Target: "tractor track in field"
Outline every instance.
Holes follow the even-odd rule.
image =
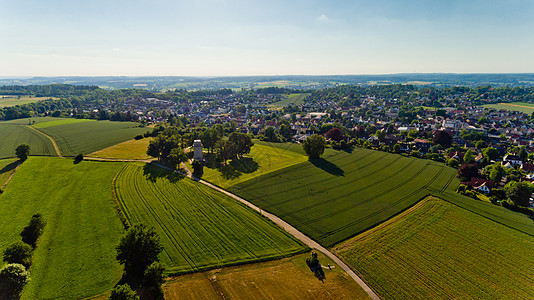
[[[44,136],[50,140],[53,146],[58,157],[63,157],[62,153],[56,141],[52,137],[37,129],[31,126],[26,125],[26,127],[33,131],[38,133]]]

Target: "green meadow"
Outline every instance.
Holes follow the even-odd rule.
[[[0,197],[0,253],[11,243],[20,240],[19,234],[29,221],[32,215],[38,213],[43,215],[46,225],[34,254],[31,270],[31,280],[23,292],[22,299],[78,299],[95,295],[111,289],[119,280],[122,274],[122,269],[115,258],[116,252],[115,248],[124,232],[124,228],[116,210],[111,187],[112,179],[124,163],[82,162],[75,164],[69,159],[38,157],[30,157],[18,169]]]
[[[384,299],[534,299],[534,289],[532,283],[534,276],[534,257],[532,253],[534,246],[534,237],[498,223],[440,199],[429,197],[404,213],[333,248],[344,260],[361,273],[369,285]]]
[[[123,212],[131,224],[141,223],[154,226],[161,238],[164,246],[164,251],[159,257],[165,265],[168,273],[176,274],[203,270],[225,266],[285,257],[304,251],[306,247],[258,213],[230,198],[201,184],[166,170],[149,164],[135,163],[128,163],[121,169],[114,183],[115,192]]]
[[[532,114],[534,111],[534,104],[532,103],[520,102],[513,102],[509,103],[504,103],[492,104],[482,105],[487,108],[491,108],[499,110],[501,109],[513,111],[517,111],[528,114]]]
[[[16,122],[6,121],[8,122],[0,122],[0,158],[15,157],[15,150],[18,145],[22,144],[26,144],[30,145],[30,155],[50,155],[48,156],[56,155],[52,142],[47,137],[23,124],[28,124],[28,119],[24,119],[23,121],[19,120]]]
[[[271,105],[278,107],[282,107],[291,104],[297,105],[304,104],[306,97],[310,95],[306,93],[302,94],[291,94],[287,96],[285,96],[282,100],[272,103]]]

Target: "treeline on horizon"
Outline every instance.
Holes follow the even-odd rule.
[[[188,91],[184,89],[180,89],[154,92],[143,89],[126,89],[108,90],[93,86],[61,84],[52,84],[48,85],[32,85],[22,86],[18,85],[0,86],[0,95],[20,96],[27,95],[38,97],[50,97],[50,99],[0,109],[0,120],[7,120],[31,117],[35,114],[44,115],[51,115],[58,111],[86,109],[88,106],[98,109],[105,106],[111,107],[111,113],[106,113],[106,119],[128,121],[132,122],[133,118],[121,114],[115,107],[129,100],[138,100],[152,98],[171,101],[178,104],[195,103],[202,101],[212,101],[216,97],[224,97],[234,94],[246,101],[256,99],[258,95],[278,95],[296,93],[309,93],[308,102],[332,101],[341,106],[352,106],[359,105],[362,97],[374,97],[388,101],[406,102],[423,97],[425,106],[440,107],[440,99],[462,96],[474,105],[501,102],[534,102],[534,87],[493,87],[488,85],[475,87],[459,86],[441,88],[429,87],[420,87],[408,84],[376,85],[343,85],[329,88],[304,90],[299,90],[277,87],[271,87],[234,91],[230,89]],[[105,116],[92,114],[83,116],[79,114],[73,117],[103,118]]]

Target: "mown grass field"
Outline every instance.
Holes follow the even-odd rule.
[[[18,163],[18,159],[3,159],[1,160],[0,161],[0,189],[4,185],[7,180],[15,170],[16,167]]]
[[[112,179],[124,164],[115,162],[109,163],[83,161],[75,165],[71,159],[37,157],[30,157],[17,171],[0,198],[0,253],[8,245],[20,239],[19,233],[28,222],[33,214],[41,213],[47,223],[42,236],[34,253],[30,282],[23,291],[23,299],[78,299],[102,293],[112,288],[119,281],[123,270],[116,260],[116,247],[124,231],[114,204],[112,193]]]
[[[286,97],[280,101],[271,104],[272,106],[281,107],[288,106],[286,105],[292,104],[297,105],[304,104],[304,101],[309,94],[305,93],[306,94],[291,94]]]
[[[330,264],[333,268],[324,270],[326,278],[324,283],[316,279],[304,261],[310,255],[307,253],[289,258],[267,262],[230,267],[206,272],[184,275],[170,279],[163,287],[166,299],[296,299],[370,299],[364,290],[340,268],[320,252],[319,259],[322,265]]]
[[[232,199],[190,179],[180,177],[176,174],[152,165],[139,163],[129,163],[123,167],[117,176],[114,186],[118,200],[125,215],[131,224],[142,223],[154,226],[161,237],[165,250],[160,256],[162,262],[166,265],[168,273],[175,274],[203,270],[236,264],[279,258],[298,253],[307,248],[294,239],[275,225],[255,212]]]
[[[214,168],[204,167],[204,174],[202,179],[209,181],[224,188],[228,187],[265,174],[296,164],[307,161],[307,156],[287,149],[271,147],[272,143],[266,143],[255,140],[255,145],[251,148],[251,152],[242,159],[231,161],[228,166],[217,169]]]
[[[43,100],[51,99],[51,97],[41,97],[27,96],[29,95],[24,96],[2,95],[0,95],[0,108],[26,104],[31,103],[32,103]]]
[[[55,118],[53,119],[52,118],[45,120],[40,120],[42,121],[32,126],[35,128],[44,128],[56,126],[61,125],[72,124],[76,123],[91,122],[95,120],[85,119],[65,118]]]
[[[45,136],[23,124],[28,124],[28,119],[23,119],[23,121],[19,120],[16,122],[9,121],[5,122],[0,122],[0,158],[15,157],[15,150],[18,145],[22,144],[26,144],[30,145],[30,155],[56,155],[52,142]]]
[[[70,119],[64,119],[54,123],[49,127],[47,123],[39,124],[34,127],[52,137],[58,144],[63,155],[68,156],[74,156],[80,153],[84,154],[88,154],[111,146],[134,138],[136,135],[145,133],[147,128],[138,127],[139,123],[127,122],[120,122]]]
[[[430,197],[398,216],[335,247],[338,253],[353,267],[360,272],[373,289],[384,299],[450,299],[455,298],[490,299],[534,299],[534,287],[532,283],[534,276],[534,237],[497,223],[468,211],[441,199]]]
[[[146,154],[149,143],[153,138],[144,138],[139,140],[129,140],[103,149],[89,154],[86,156],[93,157],[103,158],[122,159],[154,159],[154,158]]]
[[[355,235],[389,218],[414,204],[427,195],[433,193],[441,194],[449,189],[453,190],[457,187],[456,170],[432,161],[364,149],[356,148],[351,153],[326,149],[322,159],[315,161],[307,161],[244,182],[233,186],[229,189],[266,210],[280,217],[322,244],[329,246]]]
[[[534,104],[532,103],[520,102],[515,102],[511,103],[505,103],[491,104],[483,105],[484,107],[489,108],[497,109],[498,110],[503,109],[513,111],[517,111],[522,112],[528,114],[532,114],[534,111]]]

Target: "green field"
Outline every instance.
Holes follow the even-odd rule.
[[[395,218],[356,237],[336,247],[337,252],[353,267],[362,273],[364,278],[383,299],[528,299],[534,298],[534,287],[532,283],[534,276],[534,237],[504,226],[445,201],[432,197],[419,203],[411,209]]]
[[[54,118],[54,119],[43,120],[42,122],[36,123],[33,127],[38,129],[62,125],[70,124],[88,122],[92,122],[95,120],[85,119],[65,118]]]
[[[130,223],[143,223],[155,227],[163,242],[164,250],[160,258],[167,268],[167,272],[173,274],[196,271],[228,265],[271,259],[287,256],[303,251],[305,247],[275,225],[255,212],[232,199],[205,186],[155,166],[138,163],[129,163],[122,168],[115,181],[115,190],[122,209]]]
[[[43,100],[51,99],[51,97],[45,97],[23,96],[1,95],[0,96],[0,108],[26,104],[31,103],[32,103]]]
[[[28,119],[23,119],[16,122],[10,121],[4,122],[0,122],[0,158],[13,157],[15,156],[15,148],[21,144],[26,144],[30,145],[30,155],[56,155],[52,142],[45,136],[23,124],[28,124]]]
[[[23,299],[78,299],[102,293],[112,288],[121,279],[122,269],[115,258],[117,245],[124,231],[114,204],[111,187],[112,179],[124,163],[109,163],[83,161],[77,164],[68,159],[37,157],[30,157],[17,171],[0,198],[0,253],[8,245],[20,239],[19,234],[34,213],[41,213],[47,223],[42,236],[35,251],[31,272],[31,280],[23,292]]]
[[[326,149],[322,159],[313,163],[308,161],[243,182],[229,189],[266,210],[280,217],[324,245],[332,245],[363,231],[385,220],[411,206],[427,195],[433,193],[441,193],[449,189],[454,190],[458,183],[455,170],[433,161],[413,158],[365,149],[355,148],[351,153]]]
[[[128,140],[133,139],[136,135],[145,133],[147,128],[138,127],[139,123],[127,122],[120,122],[70,119],[63,119],[47,123],[42,123],[34,126],[39,130],[50,136],[56,140],[64,156],[73,156],[80,153],[84,154],[88,154]],[[51,123],[54,126],[47,126]]]
[[[202,179],[209,181],[224,188],[228,187],[265,174],[296,164],[301,163],[307,160],[307,156],[287,149],[271,147],[274,143],[267,143],[254,140],[255,145],[251,148],[251,152],[241,159],[232,161],[227,166],[221,167],[217,169],[213,168],[205,167]]]
[[[280,107],[286,106],[290,104],[298,105],[303,104],[306,98],[310,94],[291,94],[286,97],[285,96],[282,100],[271,104],[271,105],[275,106]]]
[[[517,111],[528,114],[532,114],[534,111],[534,104],[532,103],[520,102],[515,102],[511,103],[504,103],[492,104],[482,105],[487,108],[491,108],[499,110],[502,109],[506,110]]]

